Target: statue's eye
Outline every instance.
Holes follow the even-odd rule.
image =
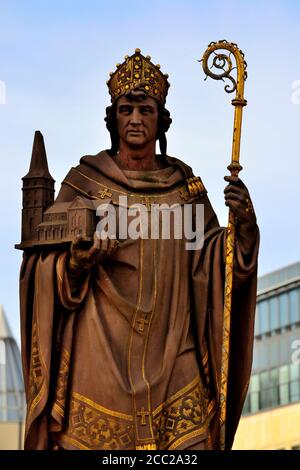
[[[119,108],[119,112],[123,114],[130,114],[132,112],[132,108],[128,106],[122,106]]]
[[[148,107],[145,107],[141,108],[141,111],[143,114],[147,114],[152,112],[152,109]]]

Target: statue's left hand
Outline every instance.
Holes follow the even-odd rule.
[[[225,195],[225,205],[229,206],[236,217],[240,225],[246,224],[249,228],[256,225],[256,217],[255,213],[248,189],[247,188],[240,178],[233,176],[225,176],[224,179],[229,183],[226,187],[224,191]]]
[[[250,251],[257,233],[256,217],[255,213],[249,192],[246,186],[239,177],[231,176],[225,176],[224,179],[229,183],[224,190],[225,196],[225,204],[231,209],[237,220],[236,231],[237,237],[244,247],[246,252]]]

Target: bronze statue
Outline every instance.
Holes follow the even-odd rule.
[[[42,135],[36,132],[30,170],[23,180],[22,242],[17,247],[25,250],[20,279],[20,296],[23,367],[27,400],[25,449],[90,449],[97,450],[156,449],[220,449],[220,385],[222,362],[222,331],[223,323],[226,229],[220,227],[201,180],[186,163],[167,154],[166,133],[171,123],[170,113],[165,107],[169,78],[136,48],[135,53],[118,66],[108,82],[112,103],[106,110],[106,124],[111,136],[111,148],[96,155],[83,157],[78,166],[72,168],[64,180],[58,196],[54,202],[54,181],[49,173]],[[251,371],[259,234],[249,192],[238,176],[226,176],[225,201],[236,217],[236,239],[233,283],[231,332],[226,421],[226,449],[231,448],[247,390]],[[143,205],[150,216],[152,205],[159,204],[195,207],[204,204],[204,242],[201,248],[189,252],[182,241],[173,235],[169,238],[124,238],[120,221],[116,229],[116,237],[100,238],[96,228],[98,220],[96,209],[102,201],[121,212],[121,197],[126,198],[125,210],[136,204]],[[161,155],[154,153],[157,139],[160,146]]]

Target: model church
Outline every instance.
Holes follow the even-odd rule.
[[[23,195],[21,242],[16,248],[24,250],[39,246],[60,244],[70,242],[78,235],[82,236],[84,240],[92,241],[96,223],[96,202],[78,195],[73,201],[54,204],[55,182],[49,171],[43,136],[40,131],[36,131],[34,139],[31,161],[29,171],[22,179],[23,183],[22,191]]]

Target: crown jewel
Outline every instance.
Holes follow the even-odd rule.
[[[112,102],[116,101],[122,95],[138,86],[142,87],[148,95],[156,99],[164,105],[170,84],[167,79],[169,75],[161,73],[159,64],[155,65],[150,61],[151,57],[142,55],[141,50],[137,48],[132,56],[125,56],[125,61],[121,64],[118,63],[116,71],[110,73],[110,78],[107,83]]]

